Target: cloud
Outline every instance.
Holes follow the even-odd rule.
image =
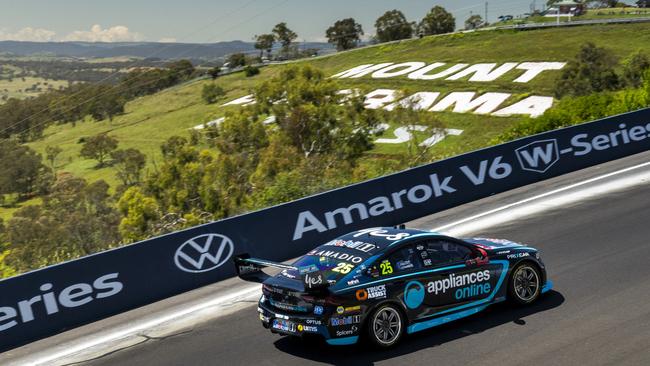
[[[176,43],[177,41],[177,39],[172,37],[163,37],[157,42],[164,43]]]
[[[26,41],[43,42],[50,42],[55,40],[56,32],[50,30],[39,28],[26,27],[14,33],[10,33],[0,29],[0,40]]]
[[[89,31],[73,31],[62,39],[66,41],[103,42],[129,42],[140,41],[144,39],[142,35],[136,32],[131,32],[128,27],[119,25],[104,29],[99,25],[97,24],[92,26]]]

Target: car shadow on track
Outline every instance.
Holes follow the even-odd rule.
[[[274,343],[277,349],[303,359],[335,365],[372,365],[377,361],[394,358],[434,346],[439,346],[467,336],[477,334],[500,325],[512,322],[521,325],[526,325],[524,317],[549,310],[559,306],[564,302],[564,298],[559,292],[551,291],[534,304],[526,307],[518,307],[505,303],[494,305],[481,312],[470,317],[407,336],[396,347],[386,350],[377,349],[363,342],[353,346],[338,347],[328,346],[324,342],[310,341],[304,341],[295,337],[283,337]]]

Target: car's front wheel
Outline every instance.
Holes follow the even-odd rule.
[[[510,299],[517,304],[524,305],[532,303],[540,296],[541,290],[541,276],[539,271],[536,266],[530,263],[523,263],[515,268],[512,273],[509,283],[509,291]]]
[[[405,322],[402,314],[398,308],[394,305],[388,304],[380,306],[373,312],[367,325],[370,340],[374,344],[380,347],[389,347],[394,345],[400,340],[404,333],[404,326]]]

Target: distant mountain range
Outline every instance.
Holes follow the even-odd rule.
[[[243,52],[255,52],[254,44],[250,42],[236,41],[221,42],[208,44],[176,43],[141,42],[107,43],[67,42],[33,42],[11,41],[0,41],[0,54],[4,53],[19,56],[48,55],[67,57],[92,58],[117,57],[129,56],[133,57],[169,59],[217,59],[232,53]],[[311,43],[300,43],[301,48],[331,49],[332,45],[325,43]]]

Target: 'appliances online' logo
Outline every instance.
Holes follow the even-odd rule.
[[[229,260],[233,253],[234,249],[234,245],[231,239],[221,234],[204,234],[188,240],[179,247],[176,252],[174,257],[174,261],[177,267],[183,271],[191,273],[200,273],[210,271],[221,266]]]

